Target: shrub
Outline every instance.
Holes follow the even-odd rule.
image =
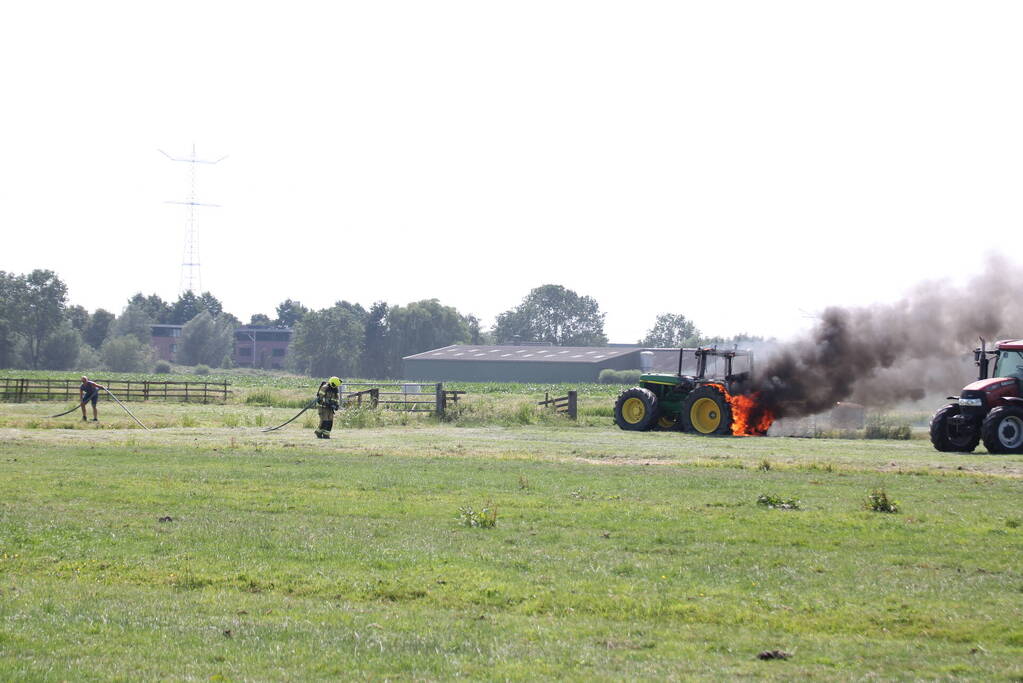
[[[874,512],[889,513],[893,514],[898,512],[898,503],[888,497],[884,489],[875,489],[869,495],[866,502],[866,508]]]
[[[170,363],[164,360],[160,360],[155,363],[154,369],[154,374],[171,374],[171,367]]]
[[[470,504],[459,508],[459,513],[458,520],[465,526],[476,528],[492,528],[496,526],[497,516],[496,508],[489,504],[477,512]]]
[[[631,385],[638,384],[642,373],[640,370],[621,370],[603,369],[598,376],[598,382],[602,384],[622,384]]]
[[[196,366],[195,365],[194,374],[202,376],[209,375],[211,371],[209,367],[205,364],[201,364]]]
[[[800,510],[801,503],[799,500],[791,498],[784,498],[767,494],[761,494],[757,499],[757,504],[772,509],[795,510]]]
[[[148,372],[153,362],[153,349],[139,341],[135,336],[128,335],[106,339],[100,349],[100,356],[107,369],[117,372]]]
[[[79,351],[77,361],[77,368],[92,370],[100,367],[101,361],[99,353],[92,347],[87,344],[82,344]]]

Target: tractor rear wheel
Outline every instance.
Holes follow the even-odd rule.
[[[960,422],[950,419],[960,414],[960,407],[955,404],[949,404],[938,410],[931,419],[930,426],[930,439],[936,450],[944,452],[954,452],[969,453],[973,451],[980,441],[980,431],[973,425],[964,425]]]
[[[697,388],[688,395],[682,405],[682,409],[679,418],[683,431],[696,433],[704,435],[731,435],[732,417],[731,408],[723,393],[718,389],[708,384]]]
[[[622,430],[645,431],[651,429],[656,422],[660,412],[658,408],[656,395],[649,390],[641,387],[634,387],[621,392],[616,401],[614,411],[614,421]]]
[[[981,429],[981,435],[984,445],[990,453],[995,454],[1003,453],[1012,454],[1023,453],[1023,408],[1011,406],[1003,406],[992,409],[984,419]]]

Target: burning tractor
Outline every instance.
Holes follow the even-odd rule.
[[[930,428],[931,442],[938,451],[971,453],[982,440],[989,453],[1023,453],[1023,399],[1021,389],[1023,378],[1023,340],[1007,340],[997,342],[994,350],[987,350],[983,338],[980,347],[974,350],[975,361],[979,369],[978,380],[964,387],[960,395],[947,397],[954,402],[939,409],[931,419]],[[989,378],[990,361],[994,361],[994,369]]]
[[[697,348],[693,349],[679,349],[678,373],[646,373],[641,376],[639,386],[624,390],[617,398],[614,409],[614,422],[623,430],[647,431],[652,429],[675,430],[705,435],[765,434],[773,421],[771,413],[756,403],[756,396],[741,393],[741,386],[750,379],[752,371],[752,354],[748,351]],[[683,361],[687,352],[694,356],[696,368],[695,375],[682,375]],[[723,371],[708,377],[708,359],[723,359]],[[734,358],[746,358],[747,370],[733,374]]]

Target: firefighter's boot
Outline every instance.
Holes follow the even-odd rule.
[[[317,438],[330,439],[330,432],[332,428],[333,420],[321,420],[319,428],[315,431]]]

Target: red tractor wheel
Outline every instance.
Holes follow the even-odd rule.
[[[961,421],[950,419],[960,414],[960,407],[955,404],[949,404],[938,410],[932,418],[930,424],[930,439],[936,450],[944,452],[954,452],[969,453],[973,451],[980,441],[980,432],[975,425],[965,424]]]
[[[1002,406],[992,409],[984,419],[981,429],[981,435],[984,445],[991,454],[1016,454],[1023,453],[1023,408],[1012,406]]]

